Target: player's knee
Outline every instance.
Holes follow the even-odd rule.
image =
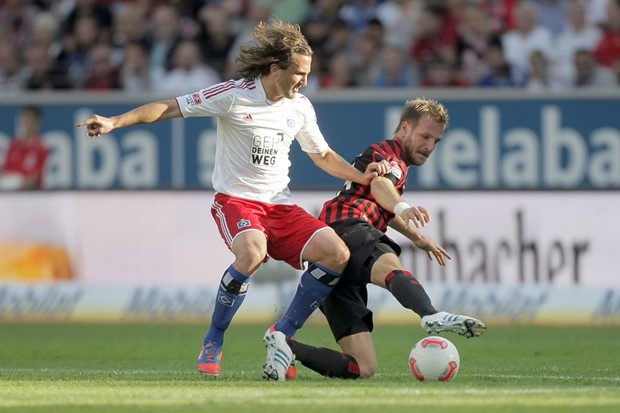
[[[375,363],[369,362],[365,362],[359,363],[358,361],[360,372],[360,378],[369,378],[373,376],[376,372],[377,368],[377,364]]]
[[[333,247],[326,250],[326,254],[328,254],[328,258],[331,262],[334,269],[342,270],[346,265],[350,257],[350,252],[347,246],[340,239],[339,242],[334,243]]]
[[[350,258],[350,251],[343,241],[338,247],[335,252],[335,260],[336,260],[338,264],[346,266],[346,265]]]
[[[242,273],[247,274],[252,274],[261,264],[265,260],[266,254],[262,249],[258,248],[251,247],[247,247],[242,250],[238,251],[235,255],[236,259],[234,265],[235,268]]]

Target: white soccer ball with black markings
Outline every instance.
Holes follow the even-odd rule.
[[[460,366],[460,357],[457,348],[452,342],[445,338],[437,336],[430,336],[422,339],[417,342],[412,349],[409,356],[409,364],[413,375],[420,381],[449,381],[455,378]]]

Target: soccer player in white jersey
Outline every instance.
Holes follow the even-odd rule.
[[[220,366],[225,332],[244,298],[253,276],[268,256],[300,269],[307,263],[294,298],[280,321],[267,330],[263,339],[267,345],[267,358],[262,378],[277,380],[294,377],[293,355],[284,337],[292,337],[336,284],[349,259],[349,250],[332,229],[289,200],[289,152],[292,141],[296,140],[317,166],[335,177],[367,186],[375,176],[389,172],[388,162],[371,162],[364,173],[352,166],[328,146],[317,124],[315,112],[309,100],[298,92],[307,82],[313,52],[298,26],[277,21],[270,24],[260,23],[255,27],[253,41],[241,47],[238,59],[242,79],[223,82],[191,94],[144,105],[119,116],[107,117],[96,115],[77,124],[78,128],[86,125],[87,136],[95,138],[121,127],[181,117],[217,116],[217,137],[216,160],[212,180],[216,194],[211,211],[223,239],[234,255],[234,262],[223,274],[217,294],[210,327],[205,337],[197,362],[197,369],[205,375],[218,376],[221,370]]]

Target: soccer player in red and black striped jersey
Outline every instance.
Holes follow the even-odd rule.
[[[386,235],[387,228],[391,227],[405,236],[417,247],[426,251],[429,257],[444,267],[449,255],[440,245],[425,236],[417,229],[430,221],[430,214],[425,208],[408,205],[402,198],[409,167],[423,165],[442,138],[449,119],[445,106],[434,100],[419,98],[406,102],[394,137],[369,146],[352,164],[362,172],[370,162],[389,161],[390,171],[373,179],[369,185],[347,182],[339,194],[324,204],[320,218],[335,230],[349,248],[351,255],[341,279],[325,302],[320,306],[342,351],[313,347],[294,340],[287,340],[298,361],[325,376],[343,378],[371,377],[375,372],[378,365],[371,334],[373,328],[372,313],[367,307],[367,284],[372,283],[389,290],[402,306],[420,315],[422,327],[429,333],[453,332],[469,338],[480,336],[487,328],[483,322],[472,317],[436,311],[422,286],[410,271],[405,268],[399,258],[400,246]]]

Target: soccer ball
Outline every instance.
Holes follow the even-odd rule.
[[[449,381],[455,378],[460,366],[460,357],[457,349],[455,345],[447,339],[439,336],[430,336],[422,339],[417,342],[412,349],[409,356],[409,365],[414,376],[421,381]]]

